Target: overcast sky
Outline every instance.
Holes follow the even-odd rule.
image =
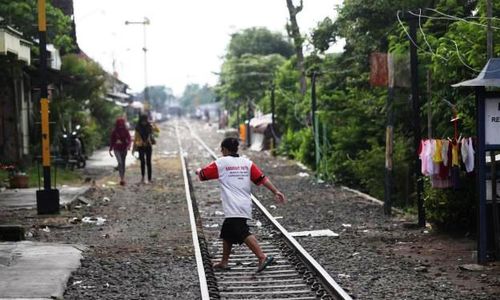
[[[125,25],[125,21],[143,21],[146,16],[151,22],[146,28],[148,85],[163,85],[172,88],[177,97],[181,95],[186,84],[193,83],[215,85],[218,77],[212,72],[218,72],[230,38],[230,34],[242,29],[256,26],[263,27],[286,34],[285,25],[288,19],[288,12],[285,0],[133,0],[74,0],[75,17],[78,43],[82,50],[102,65],[109,72],[113,72],[113,60],[119,78],[130,86],[134,93],[144,88],[144,58],[142,49],[144,42],[143,25]],[[335,18],[337,5],[341,4],[343,0],[304,0],[304,10],[297,16],[302,35],[310,33],[317,23],[327,17]],[[335,52],[342,51],[342,44],[332,47]]]

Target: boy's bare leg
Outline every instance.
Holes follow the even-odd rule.
[[[229,242],[225,240],[223,240],[223,249],[222,260],[218,263],[213,266],[216,267],[220,267],[224,268],[228,266],[228,262],[230,255],[230,253],[232,248],[232,244]]]
[[[245,243],[249,248],[257,257],[259,261],[259,265],[265,260],[266,256],[264,252],[262,250],[255,236],[253,235],[249,235],[244,241]]]

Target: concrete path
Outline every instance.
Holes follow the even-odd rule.
[[[0,193],[0,208],[17,209],[27,209],[36,208],[36,188],[30,188],[26,189],[7,189]],[[60,205],[64,205],[69,203],[76,199],[80,195],[86,192],[89,187],[87,186],[80,187],[63,187],[59,188],[60,194]]]
[[[86,161],[86,168],[114,168],[117,164],[116,158],[109,155],[108,149],[102,149],[94,151],[91,157]],[[137,160],[132,154],[130,150],[126,157],[126,167],[132,164]]]
[[[22,242],[8,242],[0,243],[0,299],[62,299],[70,274],[80,266],[80,261],[82,257],[81,252],[84,248],[83,246],[64,244],[40,243],[26,241]]]
[[[27,299],[32,300],[41,299],[62,299],[69,277],[80,265],[84,246],[52,243],[43,243],[27,241],[21,242],[0,242],[0,300],[5,299]],[[27,189],[8,189],[0,192],[0,209],[36,209],[36,187]],[[87,162],[86,168],[82,170],[85,175],[95,173],[112,172],[117,163],[115,157],[110,157],[106,148],[94,152]],[[71,202],[88,190],[89,186],[71,187],[58,187],[60,194],[60,204],[64,205]],[[129,153],[125,164],[130,165],[137,160]]]

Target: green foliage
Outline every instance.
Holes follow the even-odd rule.
[[[314,30],[311,37],[312,43],[315,49],[322,53],[329,49],[330,45],[336,42],[336,38],[334,32],[336,29],[334,24],[332,20],[327,16],[323,21],[319,22],[317,26]]]
[[[38,39],[37,14],[37,0],[0,0],[0,16],[5,19],[4,23],[13,26],[18,30],[22,32],[25,38],[32,41]],[[47,42],[55,45],[63,53],[67,53],[75,49],[76,44],[69,34],[71,31],[71,21],[70,17],[65,15],[60,9],[54,7],[49,3],[46,3],[47,35]]]
[[[199,105],[204,104],[212,103],[216,101],[216,96],[212,87],[210,87],[207,85],[201,86],[197,84],[191,84],[187,85],[183,93],[183,94],[179,100],[182,106],[188,110],[192,110]]]
[[[453,112],[443,99],[453,103],[459,112],[459,132],[464,136],[476,136],[474,94],[469,90],[452,88],[451,84],[475,77],[486,62],[485,1],[451,0],[381,0],[377,1],[345,0],[338,10],[338,17],[333,23],[331,16],[320,22],[311,34],[312,52],[305,58],[304,65],[309,75],[314,71],[318,74],[316,83],[317,111],[319,122],[321,160],[317,172],[324,178],[359,189],[379,198],[384,197],[385,148],[387,113],[387,88],[369,86],[370,67],[369,58],[372,52],[389,52],[403,56],[408,55],[410,46],[405,29],[408,23],[401,12],[410,17],[408,10],[418,8],[435,8],[445,14],[426,9],[420,11],[427,16],[420,18],[418,31],[420,90],[424,92],[428,70],[431,77],[430,95],[422,92],[421,124],[422,132],[426,132],[425,113],[430,110],[433,136],[437,138],[453,137],[454,129],[449,120],[453,117]],[[253,50],[246,53],[228,53],[223,64],[217,94],[226,100],[226,108],[233,110],[244,103],[246,98],[253,98],[257,107],[265,112],[270,112],[270,81],[275,89],[277,131],[282,133],[279,152],[314,167],[314,146],[311,128],[311,89],[303,96],[299,91],[295,57],[284,59],[269,70],[269,77],[255,78],[265,72]],[[416,205],[415,196],[416,184],[413,173],[413,165],[416,158],[413,136],[413,122],[414,116],[409,88],[396,87],[392,108],[394,112],[393,183],[393,203],[411,210]],[[425,187],[426,209],[430,220],[443,227],[456,225],[472,228],[474,220],[474,183],[468,177],[461,192],[432,189],[428,183]],[[342,54],[325,54],[331,43],[341,38],[347,41]],[[500,13],[500,2],[494,4],[494,17]],[[500,40],[500,32],[494,29],[494,41]],[[467,18],[463,20],[448,17],[443,14]],[[500,27],[500,21],[494,18],[493,26]],[[401,68],[396,74],[409,73]],[[500,47],[496,47],[496,56],[500,55]],[[398,10],[403,26],[397,20]],[[243,52],[244,46],[237,50]]]
[[[82,179],[80,173],[74,170],[60,169],[58,168],[57,170],[53,169],[52,172],[53,180],[55,179],[58,185],[73,185],[77,183],[81,183]],[[28,184],[30,188],[34,188],[38,187],[39,181],[39,176],[43,178],[43,174],[41,166],[39,170],[36,165],[26,169],[26,175],[28,175]],[[4,170],[0,170],[0,183],[3,182],[7,187],[9,184],[8,172]],[[57,178],[55,177],[57,174]]]
[[[291,158],[304,162],[309,165],[313,165],[314,159],[314,145],[312,131],[310,128],[304,128],[299,131],[288,130],[283,136],[281,142],[278,153],[283,154]]]
[[[265,28],[260,28],[254,27],[252,28],[245,29],[240,32],[232,34],[227,54],[228,58],[240,58],[246,54],[261,55],[265,56],[273,54],[278,54],[284,57],[288,58],[292,56],[294,52],[293,47],[289,42],[285,40],[281,34],[272,32]]]
[[[475,187],[474,176],[466,175],[462,172],[462,186],[459,190],[447,189],[435,189],[431,188],[428,178],[426,178],[425,191],[424,198],[428,221],[435,223],[440,228],[447,230],[468,230],[473,229],[476,224],[476,212],[477,207],[475,197]]]
[[[225,61],[222,67],[221,82],[218,88],[218,93],[224,93],[228,99],[251,101],[258,101],[262,98],[272,79],[275,71],[284,61],[282,56],[275,54],[265,56],[249,54],[245,54],[239,58],[232,58]]]
[[[220,79],[215,91],[219,99],[224,99],[225,107],[230,110],[232,115],[231,119],[235,119],[236,110],[241,107],[257,107],[266,106],[262,101],[270,88],[276,72],[283,64],[286,58],[291,56],[294,53],[292,45],[279,34],[270,32],[267,28],[249,28],[232,35],[227,54],[221,68]]]
[[[82,137],[86,147],[87,155],[97,148],[108,144],[109,140],[109,135],[114,125],[115,119],[122,113],[121,109],[105,99],[105,74],[100,65],[93,61],[81,58],[77,55],[71,54],[63,57],[62,69],[61,72],[68,78],[73,80],[70,84],[66,85],[59,95],[55,95],[51,105],[51,115],[57,126],[54,131],[55,136],[60,136],[61,131],[66,130],[73,129],[76,125],[80,125],[82,129]],[[58,139],[53,139],[56,143]]]
[[[158,86],[148,86],[148,96],[149,102],[153,110],[157,111],[161,111],[167,107],[167,105],[171,103],[175,98],[172,89],[162,85]],[[144,98],[145,91],[144,90],[136,96],[139,98]]]

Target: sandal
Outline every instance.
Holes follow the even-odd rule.
[[[214,271],[218,270],[221,271],[227,271],[231,269],[229,266],[224,266],[220,264],[214,264],[213,267]]]
[[[262,271],[269,265],[273,262],[274,258],[273,256],[267,256],[264,261],[260,264],[257,270],[257,273],[260,273]]]

